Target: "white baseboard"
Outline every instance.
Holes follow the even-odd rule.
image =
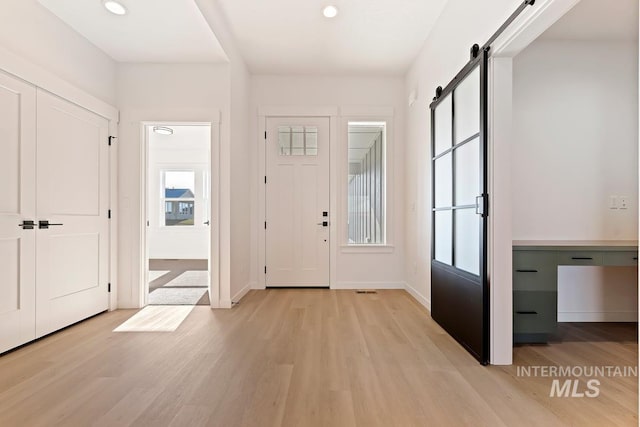
[[[371,289],[405,289],[405,285],[404,282],[338,282],[330,287],[331,289],[344,290]]]
[[[219,302],[219,306],[217,307],[211,307],[213,308],[217,308],[230,309],[232,306],[231,300],[220,300]]]
[[[638,313],[634,311],[630,312],[558,312],[558,322],[638,322]]]
[[[231,303],[236,303],[240,301],[252,288],[253,283],[249,283],[246,285],[231,298]]]
[[[431,312],[431,301],[423,295],[418,292],[417,290],[407,283],[405,283],[405,290],[417,301],[422,305],[430,312]]]

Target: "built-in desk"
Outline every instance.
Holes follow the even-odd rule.
[[[638,266],[638,241],[513,241],[513,330],[515,343],[530,342],[547,342],[550,335],[556,332],[557,324],[558,266]]]

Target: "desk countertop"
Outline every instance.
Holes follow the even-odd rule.
[[[529,247],[533,248],[538,247],[544,247],[562,249],[580,250],[582,248],[586,249],[605,248],[638,248],[638,240],[514,240],[512,243],[514,247]]]

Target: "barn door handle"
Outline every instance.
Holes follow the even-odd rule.
[[[480,195],[475,198],[475,214],[479,215],[484,216],[484,195]]]
[[[35,222],[32,220],[23,220],[23,223],[19,224],[19,227],[21,227],[26,230],[29,229],[34,229],[35,225]]]
[[[39,229],[47,229],[51,226],[61,226],[64,224],[60,223],[51,223],[47,220],[40,220],[39,223]]]

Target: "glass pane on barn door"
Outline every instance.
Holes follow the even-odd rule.
[[[479,133],[480,129],[480,69],[477,68],[465,78],[454,91],[455,123],[454,127],[455,131],[455,145]]]

